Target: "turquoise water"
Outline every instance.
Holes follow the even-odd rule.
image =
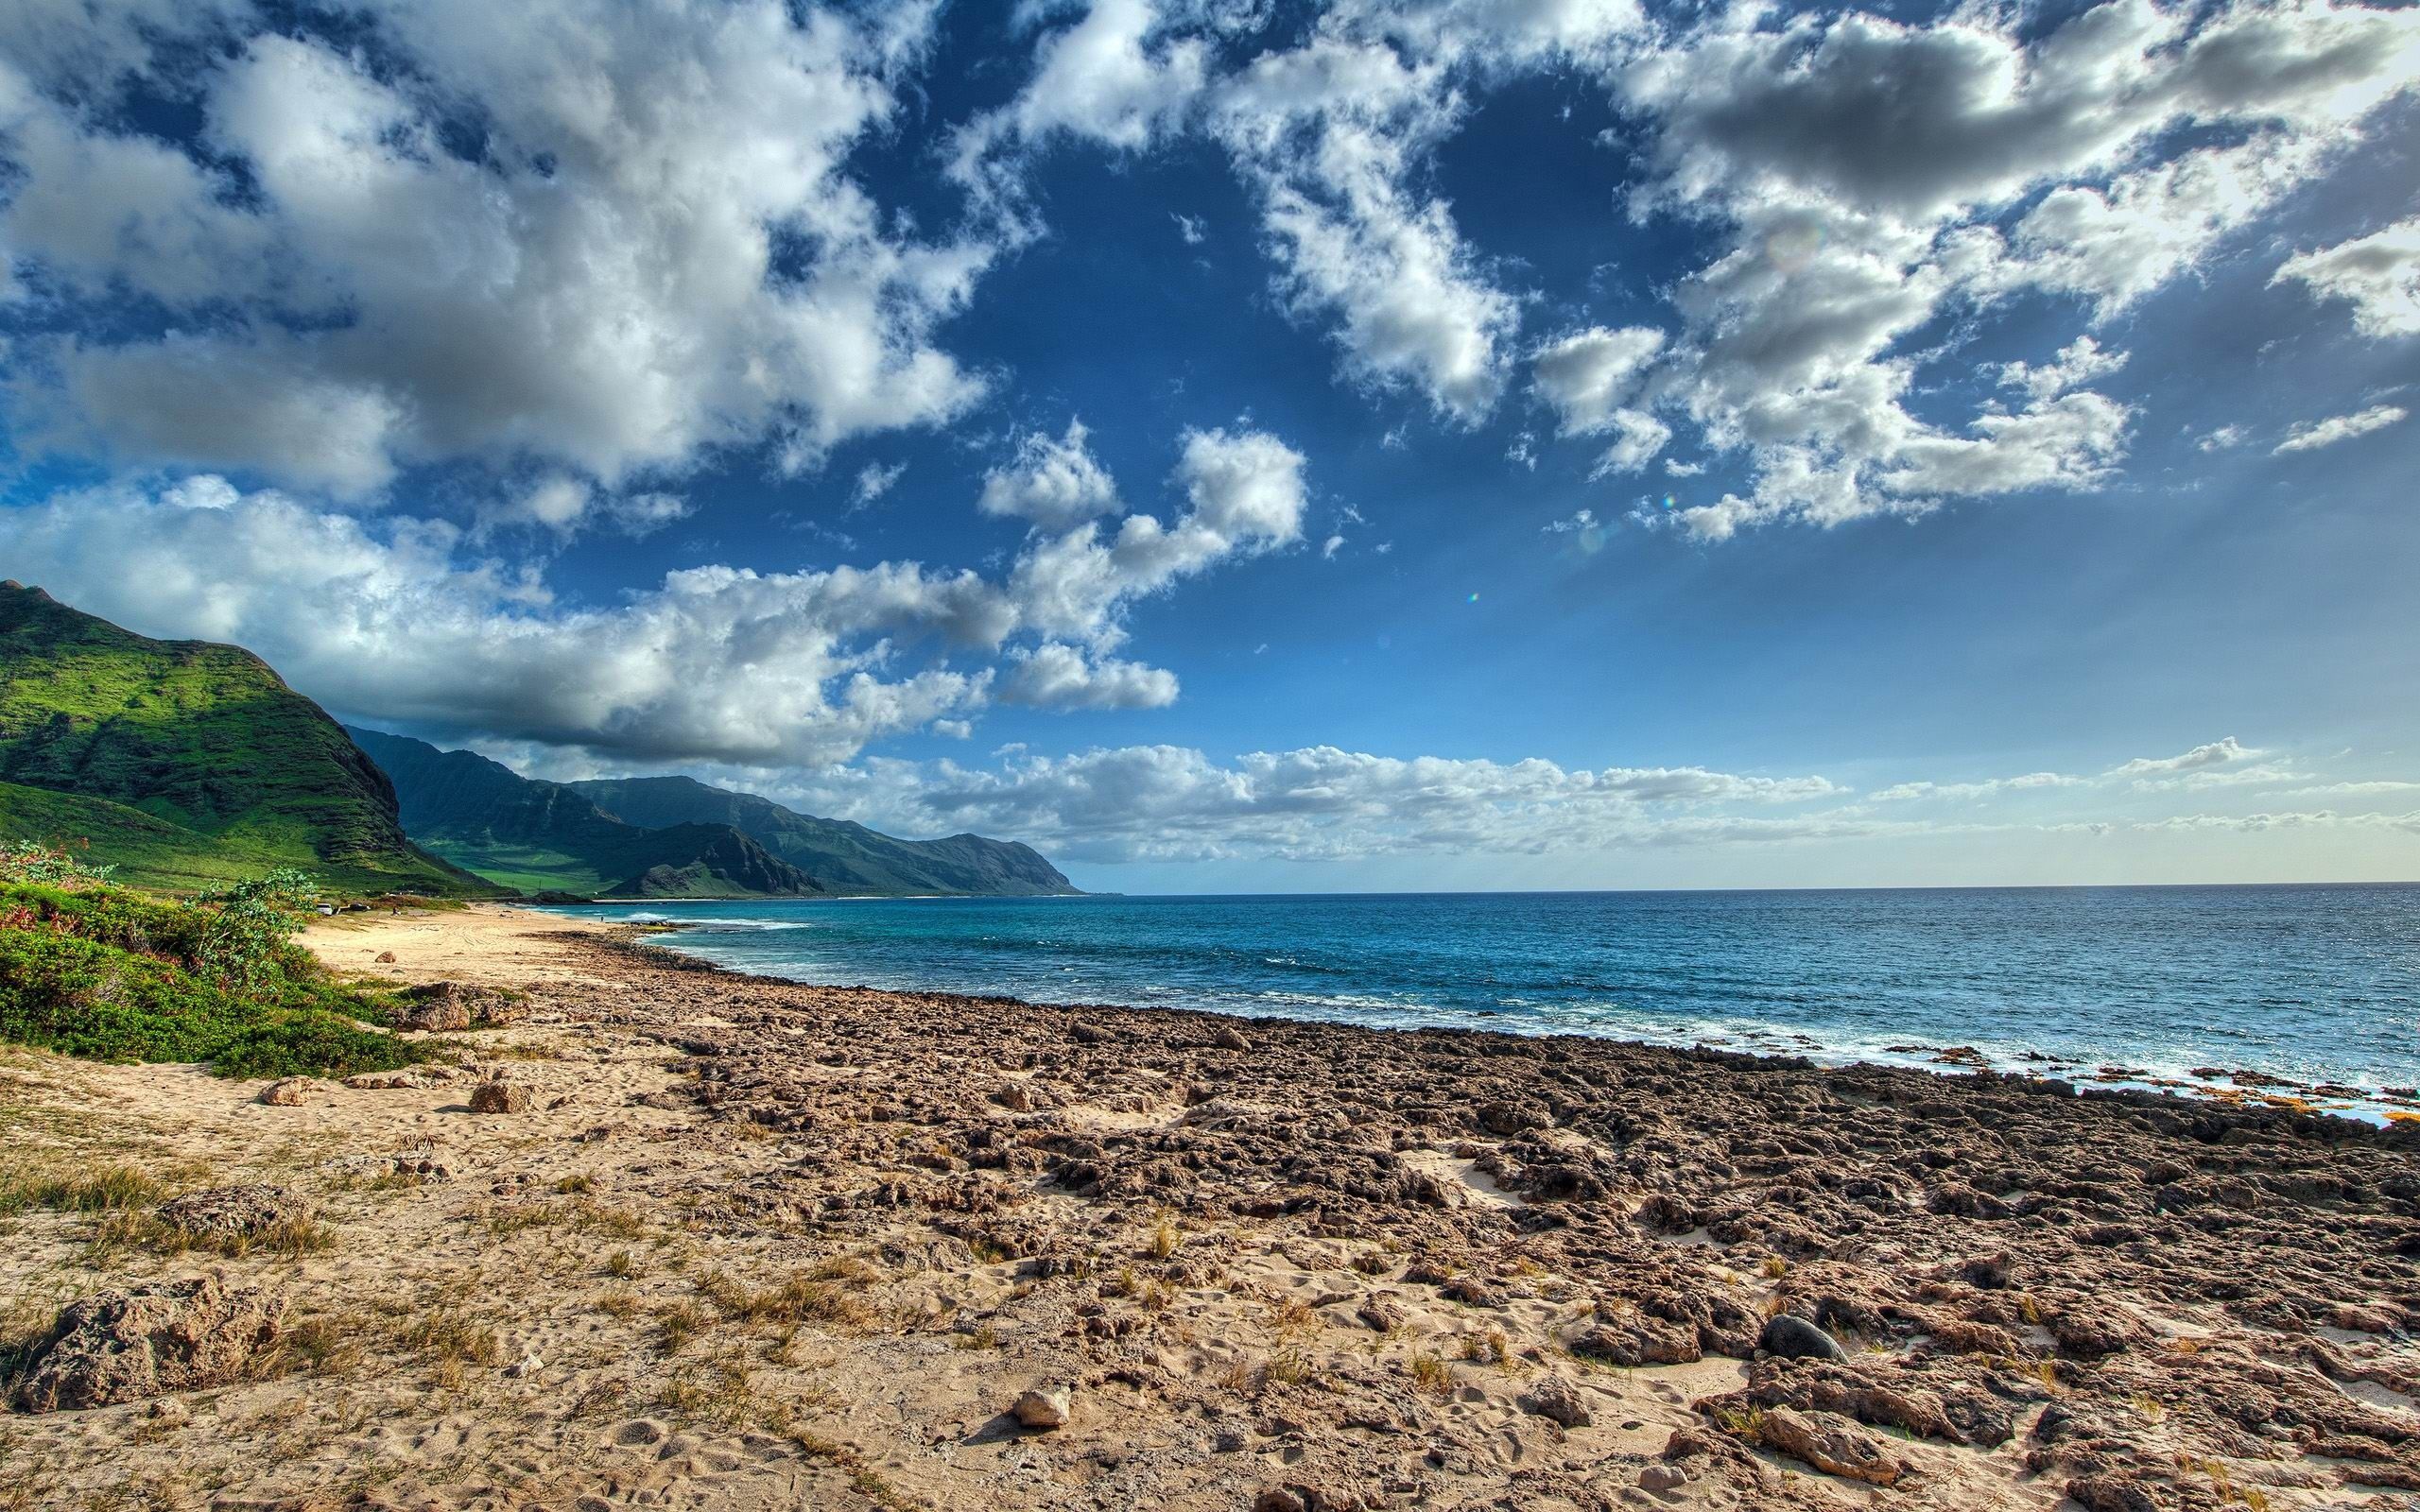
[[[666,943],[736,969],[816,983],[1011,995],[1039,1002],[1158,1005],[1387,1026],[1463,1025],[1527,1033],[1567,1033],[1924,1064],[1931,1054],[1891,1047],[1971,1045],[1998,1066],[2089,1072],[2107,1065],[2170,1078],[2211,1067],[2373,1090],[2420,1081],[2420,885],[832,901],[593,907],[564,912],[690,924]]]

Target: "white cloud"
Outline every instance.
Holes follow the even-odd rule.
[[[903,562],[777,574],[717,565],[675,571],[609,608],[561,602],[538,567],[474,555],[483,539],[446,523],[322,510],[273,490],[245,494],[216,477],[189,478],[155,496],[122,487],[66,493],[0,514],[0,559],[74,605],[147,633],[233,641],[261,653],[302,689],[343,711],[470,735],[571,747],[635,762],[705,760],[766,765],[846,760],[870,743],[977,711],[995,696],[1046,707],[1147,708],[1168,704],[1179,692],[1174,673],[1111,657],[1132,602],[1215,566],[1297,541],[1305,501],[1302,455],[1264,432],[1188,431],[1173,476],[1188,506],[1173,525],[1132,515],[1105,541],[1093,522],[1032,539],[1000,578]],[[574,478],[545,477],[491,517],[566,531],[596,519],[635,532],[678,517],[686,506],[668,494],[599,495]]]
[[[1922,800],[1971,801],[1998,797],[2008,793],[2048,790],[2084,785],[2086,779],[2048,771],[2038,771],[2007,778],[1947,783],[1921,781],[1893,784],[1868,795],[1870,802],[1893,802]]]
[[[2195,442],[2197,450],[2206,453],[2231,450],[2243,444],[2247,438],[2246,433],[2241,426],[2227,423],[2215,428],[2197,438]]]
[[[555,472],[542,477],[507,504],[481,512],[475,537],[483,538],[498,526],[519,524],[539,526],[564,540],[599,524],[632,538],[643,537],[688,516],[693,507],[680,495],[658,491],[616,493],[599,490],[581,478]]]
[[[2328,447],[2392,426],[2407,419],[2409,411],[2398,405],[2379,404],[2356,412],[2293,425],[2287,438],[2273,448],[2273,455]]]
[[[2356,330],[2375,339],[2420,333],[2420,216],[2397,222],[2363,237],[2296,255],[2281,265],[2272,282],[2300,281],[2319,299],[2352,301]]]
[[[1640,374],[1665,346],[1665,333],[1652,327],[1604,328],[1597,326],[1550,342],[1532,354],[1533,388],[1557,413],[1560,434],[1566,436],[1596,434],[1614,428],[1628,412],[1624,408],[1636,389]]]
[[[1246,755],[1222,765],[1195,748],[1138,745],[1057,758],[1015,754],[995,771],[891,763],[826,773],[797,790],[802,801],[925,833],[967,828],[1017,835],[1078,860],[1193,859],[1236,855],[1316,859],[1426,850],[1532,853],[1629,845],[1783,840],[1850,823],[1715,814],[1720,805],[1784,806],[1836,797],[1840,790],[1822,778],[1758,778],[1689,768],[1565,769],[1552,763],[1383,757],[1323,747]]]
[[[1064,530],[1089,519],[1123,511],[1114,480],[1086,449],[1089,432],[1080,420],[1071,419],[1063,438],[1055,440],[1041,433],[1028,433],[1021,438],[1012,463],[988,471],[977,506],[987,514],[1026,519],[1041,529]]]
[[[1756,8],[1725,11],[1636,49],[1613,70],[1614,86],[1656,172],[1633,197],[1634,217],[1677,213],[1727,230],[1727,248],[1673,290],[1683,328],[1639,383],[1638,409],[1685,411],[1717,451],[1744,451],[1754,471],[1748,489],[1667,518],[1707,538],[1779,519],[1823,524],[1926,511],[1953,497],[2098,486],[2124,457],[2132,409],[2087,387],[2120,359],[2081,335],[2050,365],[2003,364],[2001,377],[2023,397],[2014,412],[1988,400],[1966,421],[1917,417],[1907,403],[1932,353],[1910,342],[1949,316],[1977,317],[2021,290],[2083,294],[2100,320],[2204,263],[2224,237],[2266,213],[2358,143],[2363,115],[2420,81],[2420,13],[2302,1],[2190,12],[2111,0],[2027,38],[2008,13],[1970,9],[1922,24],[1809,11],[1780,21]]]
[[[2160,758],[2136,758],[2111,768],[2105,775],[2112,778],[2152,777],[2213,769],[2255,760],[2262,755],[2262,751],[2243,746],[2236,737],[2230,735],[2218,741],[2203,744],[2174,756]]]
[[[1000,696],[1004,700],[1063,709],[1147,709],[1173,704],[1179,693],[1178,679],[1172,672],[1114,658],[1090,658],[1080,648],[1059,643],[1046,643],[1029,652],[1017,652]]]
[[[908,464],[904,460],[888,466],[874,462],[868,463],[857,472],[853,490],[853,503],[859,507],[870,505],[889,493],[908,470]]]
[[[1179,119],[1204,84],[1207,49],[1199,38],[1166,39],[1164,20],[1152,0],[1091,0],[1082,16],[1072,25],[1044,36],[1036,48],[1034,72],[1028,83],[1007,107],[978,118],[964,130],[956,154],[959,174],[971,180],[982,176],[985,157],[1013,138],[1039,145],[1059,134],[1089,139],[1129,152],[1146,147]]]
[[[179,335],[26,343],[17,383],[22,438],[38,445],[103,452],[128,464],[239,468],[340,493],[374,493],[406,464],[458,458],[539,458],[614,484],[633,472],[687,466],[704,447],[774,438],[801,463],[849,435],[951,418],[981,387],[931,340],[993,253],[985,243],[915,241],[846,176],[850,150],[890,118],[900,35],[763,0],[646,9],[418,0],[364,13],[387,66],[371,69],[364,54],[247,22],[209,65],[147,80],[159,93],[196,95],[204,129],[190,152],[97,127],[0,70],[0,148],[17,164],[0,239],[39,275],[70,291],[117,289],[163,301]],[[479,121],[480,157],[465,158],[447,128],[467,114]],[[106,98],[115,74],[77,81]]]

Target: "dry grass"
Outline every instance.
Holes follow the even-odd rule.
[[[167,1185],[141,1169],[118,1163],[105,1163],[83,1170],[65,1173],[44,1170],[0,1173],[0,1215],[11,1215],[32,1209],[84,1214],[111,1212],[157,1205],[174,1194]]]
[[[171,1255],[199,1251],[233,1258],[260,1252],[291,1259],[334,1248],[337,1242],[337,1230],[314,1218],[283,1219],[254,1230],[230,1232],[199,1232],[162,1220],[152,1213],[119,1211],[109,1213],[96,1228],[92,1243],[95,1255],[104,1257],[120,1248],[142,1247]]]
[[[1422,1351],[1411,1354],[1407,1361],[1407,1368],[1412,1379],[1414,1389],[1434,1399],[1443,1400],[1451,1395],[1454,1388],[1453,1374],[1450,1366],[1441,1357],[1431,1352]]]

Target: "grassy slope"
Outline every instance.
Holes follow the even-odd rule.
[[[152,641],[56,603],[38,591],[0,584],[0,829],[17,835],[72,844],[92,863],[118,865],[127,880],[177,888],[293,864],[348,890],[465,891],[481,885],[411,845],[397,819],[391,786],[331,718],[243,649],[203,643]]]

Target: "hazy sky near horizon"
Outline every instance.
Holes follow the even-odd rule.
[[[243,643],[340,716],[483,751],[539,776],[684,771],[910,835],[966,830],[1032,840],[1087,887],[1182,890],[2420,878],[2420,9],[2336,4],[1644,8],[1620,0],[1117,0],[940,5],[20,0],[0,12],[0,571],[146,633]]]

